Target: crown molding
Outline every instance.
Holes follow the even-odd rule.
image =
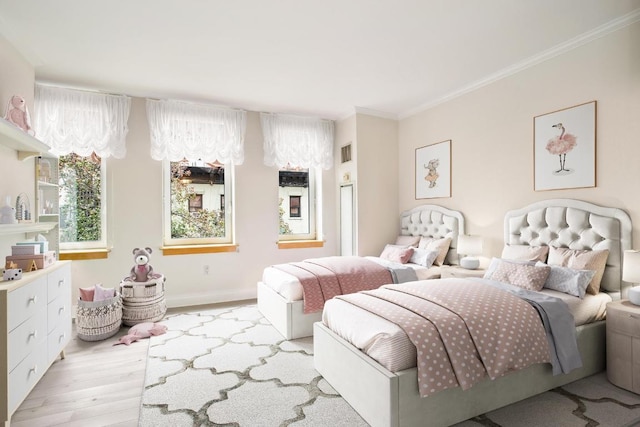
[[[582,34],[556,46],[501,70],[484,78],[434,100],[421,105],[417,107],[398,114],[398,119],[403,119],[411,116],[476,90],[553,58],[559,55],[591,42],[640,21],[640,7],[633,11],[598,27],[588,32]]]
[[[338,121],[344,120],[356,114],[362,114],[381,118],[394,120],[398,120],[398,115],[396,114],[382,111],[356,106],[353,110],[343,114],[339,115]]]

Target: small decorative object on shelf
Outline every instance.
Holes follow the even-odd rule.
[[[5,117],[6,120],[18,127],[30,135],[34,136],[35,134],[31,126],[30,117],[25,99],[20,95],[13,95],[8,102]]]
[[[0,209],[0,224],[13,224],[17,223],[16,215],[16,211],[14,207],[10,206],[11,200],[11,196],[6,196],[6,205]]]
[[[22,269],[16,268],[8,268],[3,270],[3,280],[5,281],[9,281],[18,280],[22,278]]]
[[[22,193],[17,197],[16,204],[16,219],[20,222],[30,222],[32,221],[31,217],[31,213],[30,202],[28,197],[26,193]]]

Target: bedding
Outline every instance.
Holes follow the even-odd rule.
[[[392,372],[397,372],[415,367],[417,355],[415,347],[401,328],[395,324],[371,313],[339,299],[334,299],[327,302],[322,317],[322,322],[338,335],[361,350],[370,357]],[[582,299],[557,291],[544,289],[539,293],[560,299],[564,301],[573,317],[575,327],[603,320],[606,312],[606,304],[613,299],[607,294],[587,295]]]
[[[399,324],[417,349],[418,383],[422,398],[452,387],[469,388],[486,376],[495,379],[510,371],[524,368],[532,364],[550,362],[549,349],[544,328],[535,309],[518,298],[491,286],[483,286],[464,279],[435,280],[428,284],[416,282],[336,297]]]
[[[282,270],[270,266],[264,269],[262,279],[262,283],[275,291],[287,301],[299,301],[303,300],[303,289],[301,284],[297,277]],[[416,276],[415,280],[426,280],[440,277],[440,267],[435,266],[427,267],[412,263],[408,263],[403,265],[405,269],[409,268],[413,270]],[[383,265],[385,261],[378,257],[367,256],[366,259]]]
[[[371,426],[399,426],[450,425],[490,411],[601,371],[605,368],[605,324],[602,320],[607,302],[625,297],[629,284],[622,281],[622,253],[631,246],[632,228],[630,217],[620,209],[597,206],[587,202],[567,199],[553,199],[534,203],[523,208],[507,212],[504,219],[504,244],[510,246],[562,248],[574,258],[583,251],[592,255],[598,251],[608,251],[600,287],[592,295],[587,291],[582,299],[567,292],[544,288],[558,282],[555,277],[549,280],[553,266],[580,270],[597,271],[595,259],[588,256],[574,263],[563,260],[556,263],[550,255],[546,258],[548,273],[544,281],[529,277],[522,281],[509,273],[502,277],[511,284],[478,278],[436,280],[421,288],[430,288],[456,280],[463,280],[469,284],[476,281],[507,288],[519,297],[523,296],[539,315],[539,323],[550,326],[556,318],[564,328],[556,334],[559,340],[547,341],[551,349],[548,356],[558,355],[557,363],[536,363],[517,371],[512,371],[493,380],[487,377],[465,391],[460,387],[452,387],[425,397],[421,397],[418,352],[409,335],[397,325],[345,301],[358,295],[337,298],[327,303],[323,312],[323,322],[314,325],[314,364],[316,369]],[[578,348],[582,366],[573,358],[563,360],[559,357],[566,349],[558,345],[568,342]],[[525,272],[539,260],[526,254],[526,261],[509,260],[514,266],[507,269]],[[541,302],[552,301],[556,309],[539,311]],[[541,291],[526,290],[534,281],[538,289],[543,282]],[[480,311],[492,310],[497,304],[487,303]],[[407,287],[421,282],[410,282],[392,287]],[[385,341],[400,345],[393,348],[383,345]],[[525,253],[539,249],[517,248]],[[529,295],[538,295],[541,301],[533,300]],[[386,291],[386,287],[366,293]],[[386,362],[379,362],[386,356],[391,358]],[[575,341],[565,338],[573,334]]]
[[[364,290],[375,289],[385,284],[416,280],[417,278],[413,270],[398,263],[381,261],[380,263],[361,257],[353,256],[337,257],[339,256],[309,259],[299,262],[273,265],[272,267],[296,277],[301,284],[304,306],[304,314],[322,310],[325,302],[335,296]]]

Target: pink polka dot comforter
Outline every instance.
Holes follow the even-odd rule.
[[[362,257],[352,256],[336,256],[308,259],[303,261],[284,264],[279,264],[272,266],[298,278],[303,288],[304,313],[310,313],[320,311],[324,306],[325,301],[336,296],[366,290],[376,289],[383,285],[394,283],[391,273],[388,269],[377,263]]]
[[[446,389],[459,386],[463,389],[468,389],[486,376],[494,379],[514,370],[518,370],[534,364],[550,362],[550,352],[545,330],[538,312],[527,302],[507,292],[475,281],[462,279],[445,279],[432,281],[411,282],[337,297],[396,323],[403,329],[417,349],[418,382],[421,396],[427,396]]]

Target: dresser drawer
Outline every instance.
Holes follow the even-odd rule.
[[[47,333],[47,315],[44,311],[40,311],[13,330],[8,335],[8,367],[9,371],[13,370],[17,364],[23,360],[27,355],[35,350],[40,342],[46,341]]]
[[[614,311],[609,311],[606,319],[607,329],[613,331],[637,337],[640,337],[640,314],[630,312],[621,310]]]
[[[48,301],[49,303],[63,294],[70,293],[71,287],[71,276],[70,263],[62,267],[55,270],[48,274],[47,278],[48,296]]]
[[[34,351],[27,356],[23,361],[18,364],[14,370],[9,373],[8,384],[9,382],[8,393],[8,405],[9,413],[12,413],[24,399],[28,393],[36,383],[42,376],[48,367],[47,359],[47,340],[42,340]]]
[[[47,317],[47,332],[49,333],[62,324],[67,323],[71,324],[71,303],[70,298],[65,295],[60,295],[59,297],[48,304]]]
[[[48,361],[50,362],[54,361],[69,342],[71,338],[71,333],[72,327],[70,321],[60,324],[48,335],[47,344],[47,351]]]
[[[8,330],[11,331],[27,319],[32,316],[37,312],[44,312],[47,300],[47,277],[43,276],[38,278],[27,284],[8,293],[7,309],[8,315]]]

